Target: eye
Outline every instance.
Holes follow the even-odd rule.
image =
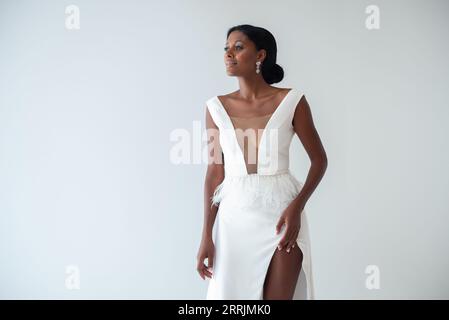
[[[239,49],[239,50],[243,48],[241,45],[236,45],[235,47]],[[226,46],[225,48],[224,46],[224,51],[226,51],[230,48]]]

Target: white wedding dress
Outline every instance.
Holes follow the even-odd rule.
[[[294,88],[289,90],[277,108],[267,119],[258,144],[257,155],[256,174],[249,171],[241,141],[234,124],[236,119],[230,116],[217,96],[210,98],[206,103],[209,112],[220,132],[220,145],[223,151],[225,176],[223,181],[215,190],[210,204],[219,206],[213,232],[213,238],[215,246],[215,257],[213,265],[213,275],[208,284],[207,299],[242,299],[263,300],[263,286],[270,262],[285,231],[285,225],[277,235],[276,224],[283,211],[299,192],[303,184],[292,175],[289,169],[289,150],[294,132],[292,122],[296,107],[303,94]],[[312,272],[311,247],[306,211],[301,212],[301,225],[297,243],[303,254],[302,266],[293,299],[314,299],[314,289]]]

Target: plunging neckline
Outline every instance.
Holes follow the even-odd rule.
[[[246,120],[258,119],[267,118],[267,117],[272,115],[273,113],[272,111],[272,113],[260,116],[248,117],[244,117],[230,116],[231,119]]]
[[[276,108],[269,118],[265,126],[262,130],[263,130],[257,148],[257,162],[256,173],[249,173],[245,160],[243,151],[239,143],[236,132],[236,129],[232,121],[230,116],[227,111],[220,99],[216,95],[215,98],[219,105],[223,110],[227,120],[230,127],[233,131],[234,142],[237,143],[237,146],[240,151],[239,153],[242,161],[245,166],[246,175],[255,174],[259,174],[260,170],[259,171],[260,155],[260,146],[263,145],[266,134],[265,134],[267,130],[271,124],[273,120],[287,99],[294,89],[290,88]]]

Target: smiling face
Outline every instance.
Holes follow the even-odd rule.
[[[228,75],[235,76],[256,75],[256,61],[262,61],[261,67],[266,54],[264,49],[257,51],[254,43],[243,33],[239,31],[232,31],[230,34],[226,42],[224,49],[225,50],[224,59]]]

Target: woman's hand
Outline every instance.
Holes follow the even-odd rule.
[[[281,250],[285,248],[288,253],[296,244],[297,237],[298,237],[301,225],[301,215],[302,209],[298,209],[298,206],[292,202],[284,211],[279,220],[276,226],[276,232],[278,235],[281,229],[284,224],[286,225],[285,233],[278,245],[278,249]]]
[[[212,278],[212,273],[213,263],[215,252],[215,247],[212,238],[203,238],[201,242],[199,250],[197,256],[197,270],[204,281],[206,277]],[[208,266],[204,265],[204,261],[207,257],[208,261]]]

